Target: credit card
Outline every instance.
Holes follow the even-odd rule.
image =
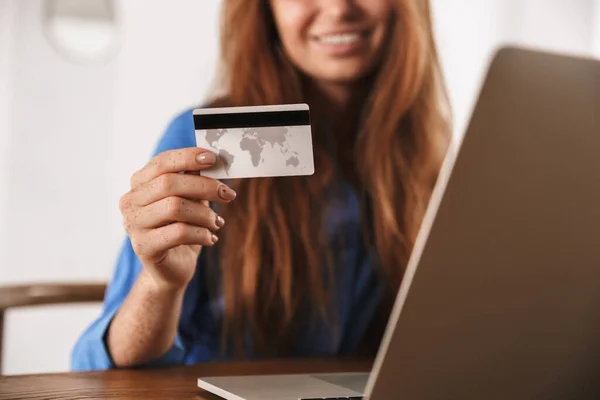
[[[202,171],[201,175],[218,179],[297,176],[314,174],[313,145],[308,104],[292,104],[286,105],[214,108],[200,108],[193,111],[196,142],[197,146],[214,152],[217,156],[217,162],[212,168]]]

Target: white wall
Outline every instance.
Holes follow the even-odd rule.
[[[113,247],[105,235],[110,226],[105,216],[111,212],[106,196],[107,178],[103,171],[108,164],[112,137],[106,133],[112,131],[116,65],[113,61],[104,65],[82,67],[66,62],[49,46],[41,30],[42,1],[12,2],[16,8],[14,42],[9,55],[14,65],[9,78],[12,84],[10,140],[7,154],[8,166],[5,172],[9,190],[2,193],[8,208],[4,229],[6,246],[0,266],[3,283],[35,281],[69,281],[104,278],[106,273],[105,256],[96,257]],[[83,319],[65,308],[55,308],[47,312],[43,309],[10,312],[6,321],[4,361],[8,373],[65,368],[66,352],[76,329],[81,329]]]
[[[482,80],[492,55],[498,46],[509,44],[544,50],[561,52],[580,55],[600,55],[600,0],[431,0],[438,43],[455,116],[455,139],[459,139],[467,125]]]
[[[71,64],[53,51],[43,37],[39,25],[42,0],[0,0],[0,284],[35,281],[107,280],[112,272],[117,251],[123,237],[117,199],[127,190],[129,176],[146,162],[158,138],[173,115],[202,101],[210,84],[216,61],[219,0],[118,0],[123,35],[119,54],[107,63],[85,66]],[[512,42],[551,49],[588,53],[596,46],[596,54],[600,54],[600,35],[599,0],[432,0],[438,41],[456,118],[456,138],[464,129],[489,59],[498,44]],[[75,339],[99,311],[98,305],[14,311],[8,315],[4,359],[6,374],[67,371],[70,350]]]
[[[6,226],[6,219],[8,212],[8,197],[1,194],[8,193],[8,174],[6,173],[10,165],[9,158],[10,138],[12,115],[12,81],[14,58],[10,56],[14,43],[12,39],[15,35],[16,24],[14,24],[16,7],[13,1],[4,0],[0,0],[0,227]],[[7,230],[0,228],[0,260],[3,260],[6,250],[6,246]],[[2,275],[0,275],[0,282],[3,281]]]
[[[16,11],[14,18],[15,33],[3,37],[13,49],[3,49],[2,57],[18,67],[10,70],[2,65],[2,82],[11,82],[9,142],[3,140],[0,150],[7,166],[0,175],[5,183],[0,198],[4,205],[0,210],[7,216],[1,227],[4,249],[0,263],[0,283],[107,280],[110,276],[123,235],[117,199],[127,190],[130,175],[145,163],[168,120],[177,112],[200,102],[205,94],[216,58],[216,39],[218,1],[177,0],[173,1],[121,0],[119,4],[123,36],[119,55],[108,62],[97,65],[76,65],[65,60],[48,45],[40,26],[42,0],[14,1],[1,0]],[[99,305],[19,310],[9,313],[6,322],[4,362],[6,374],[68,370],[70,348],[78,335],[99,311]],[[3,114],[10,109],[2,107]]]
[[[503,40],[509,24],[510,15],[507,14],[506,0],[431,0],[435,32],[441,60],[452,105],[455,122],[455,141],[463,132],[475,100],[475,95],[479,87],[489,60],[495,49]]]
[[[508,39],[520,44],[576,54],[586,55],[590,53],[594,27],[593,22],[593,11],[596,0],[529,0],[525,1],[511,0],[514,13],[520,17],[514,19],[511,28],[508,33]]]
[[[595,57],[600,58],[600,0],[595,0],[594,4],[593,15],[593,27],[592,50]]]

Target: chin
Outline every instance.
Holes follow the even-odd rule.
[[[327,81],[332,83],[345,84],[349,84],[354,83],[361,80],[371,73],[371,69],[364,66],[355,66],[350,68],[339,68],[328,70],[324,70],[316,71],[311,75],[319,80],[323,81]]]

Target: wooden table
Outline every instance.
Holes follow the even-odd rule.
[[[0,399],[18,400],[23,399],[33,400],[40,399],[82,400],[87,399],[159,399],[163,400],[174,399],[180,400],[193,399],[216,400],[217,398],[197,387],[197,378],[203,376],[292,373],[347,372],[365,372],[370,370],[372,364],[371,360],[320,359],[316,360],[289,360],[204,364],[200,365],[149,370],[117,370],[93,372],[11,376],[0,377]]]

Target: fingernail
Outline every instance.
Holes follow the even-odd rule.
[[[237,193],[230,188],[223,184],[221,184],[218,189],[218,196],[224,200],[229,201],[235,199]]]
[[[212,234],[211,239],[212,239],[212,243],[214,244],[218,242],[219,239],[218,238],[215,234]]]
[[[217,215],[216,220],[216,225],[219,227],[223,227],[225,223],[224,219],[220,216]]]
[[[205,152],[198,155],[197,154],[196,160],[201,164],[207,165],[211,165],[215,163],[216,161],[216,157],[214,153],[209,152]]]

